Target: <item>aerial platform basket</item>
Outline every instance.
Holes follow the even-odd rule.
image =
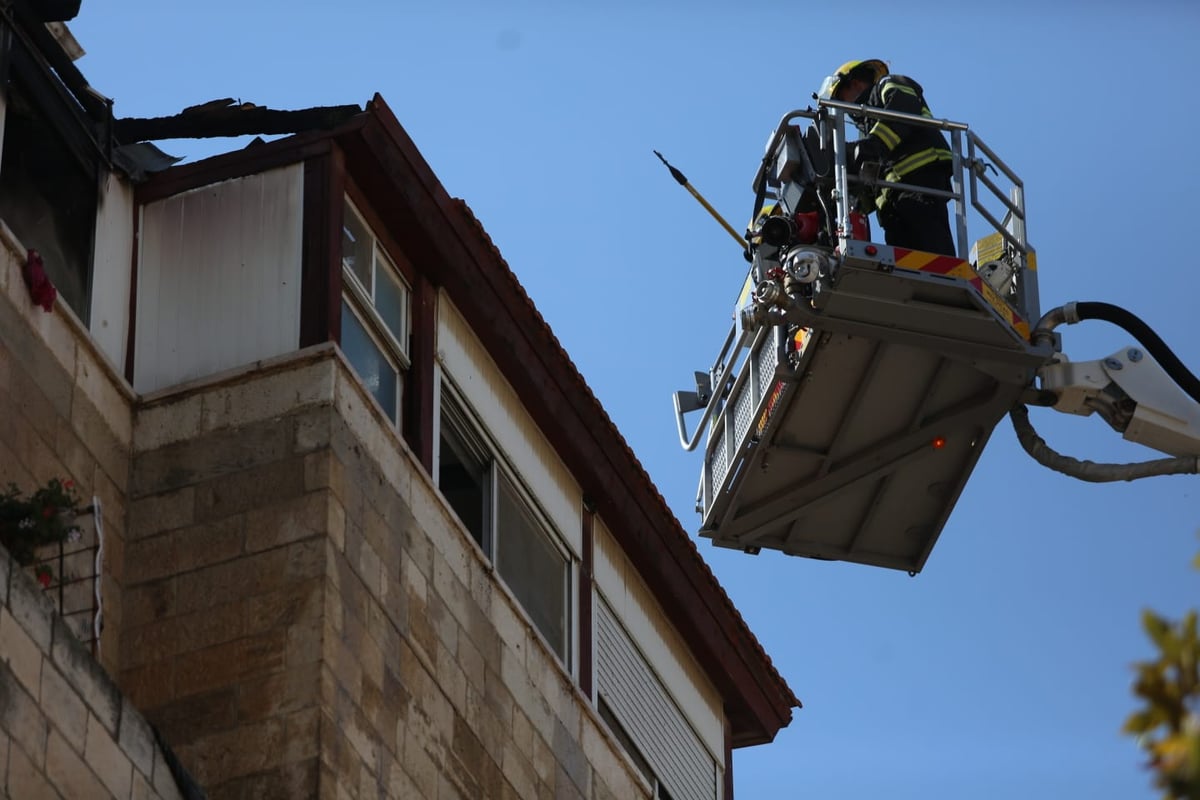
[[[676,393],[677,422],[684,447],[693,448],[705,427],[708,433],[697,504],[702,520],[699,533],[718,545],[755,553],[765,548],[793,555],[855,562],[918,573],[924,566],[995,426],[1031,386],[1037,369],[1053,355],[1052,348],[1030,344],[1029,318],[1037,319],[1034,254],[1024,239],[1024,213],[1019,191],[1001,197],[1008,210],[991,235],[977,242],[971,258],[936,255],[841,237],[833,248],[804,247],[806,266],[822,265],[802,283],[788,266],[787,249],[758,248],[739,302],[735,322],[712,369],[697,375],[697,391]],[[836,104],[825,121],[827,141],[838,142],[841,131]],[[689,439],[682,415],[705,408],[700,429]],[[970,156],[956,159],[956,169],[974,163],[978,139],[966,131]],[[963,192],[955,197],[960,247],[965,238]],[[767,153],[794,132],[786,116]],[[777,181],[776,199],[786,203],[787,181]],[[976,184],[972,169],[971,202],[977,209]],[[961,139],[955,130],[953,145],[958,156]],[[843,217],[840,231],[853,230]]]

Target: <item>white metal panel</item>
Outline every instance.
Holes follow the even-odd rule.
[[[716,763],[677,707],[661,682],[650,668],[608,604],[601,597],[596,604],[596,637],[595,660],[597,691],[612,710],[657,777],[666,787],[674,800],[715,800],[718,796]]]
[[[582,549],[581,490],[485,349],[482,343],[443,293],[439,298],[437,354],[445,373],[464,394],[509,463],[519,474],[565,542],[578,559]]]
[[[215,184],[148,204],[143,208],[138,273],[134,388],[144,392],[289,352],[299,347],[303,166],[298,164]]]
[[[600,519],[594,526],[594,559],[593,574],[597,589],[603,595],[649,665],[668,688],[675,702],[718,764],[724,764],[724,718],[722,697],[696,661],[682,636],[673,627],[634,567]]]
[[[101,350],[122,373],[124,369],[130,311],[130,286],[133,251],[133,211],[134,203],[132,186],[114,173],[108,173],[100,194],[95,232],[90,323],[91,334]]]

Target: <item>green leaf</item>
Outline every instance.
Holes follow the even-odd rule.
[[[1159,709],[1152,707],[1130,715],[1122,727],[1122,732],[1133,735],[1138,735],[1148,733],[1152,731],[1165,721],[1165,717]]]
[[[1154,643],[1161,650],[1165,650],[1171,637],[1170,625],[1166,620],[1150,610],[1144,610],[1142,616],[1143,628]]]

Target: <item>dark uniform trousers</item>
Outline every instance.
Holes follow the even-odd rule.
[[[945,255],[954,255],[956,251],[951,232],[947,203],[944,198],[930,196],[908,191],[898,191],[888,197],[883,208],[878,210],[877,217],[884,230],[887,245]]]

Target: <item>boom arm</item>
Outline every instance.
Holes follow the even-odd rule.
[[[1097,413],[1126,439],[1175,456],[1200,456],[1200,405],[1182,391],[1152,356],[1137,347],[1127,347],[1100,361],[1072,362],[1060,354],[1054,362],[1039,371],[1041,388],[1056,395],[1055,410],[1085,416]]]
[[[1176,456],[1135,464],[1098,464],[1062,456],[1047,447],[1033,429],[1023,404],[1013,408],[1010,415],[1020,443],[1033,458],[1048,467],[1087,481],[1132,480],[1149,476],[1200,473],[1200,382],[1151,328],[1129,311],[1106,303],[1072,302],[1052,309],[1040,319],[1031,334],[1031,340],[1042,345],[1053,345],[1058,354],[1038,370],[1044,396],[1054,397],[1053,406],[1063,412],[1085,415],[1096,412],[1127,439]],[[1133,335],[1145,350],[1130,346],[1103,360],[1072,364],[1061,352],[1060,336],[1052,331],[1061,324],[1074,324],[1088,318],[1114,323]]]

